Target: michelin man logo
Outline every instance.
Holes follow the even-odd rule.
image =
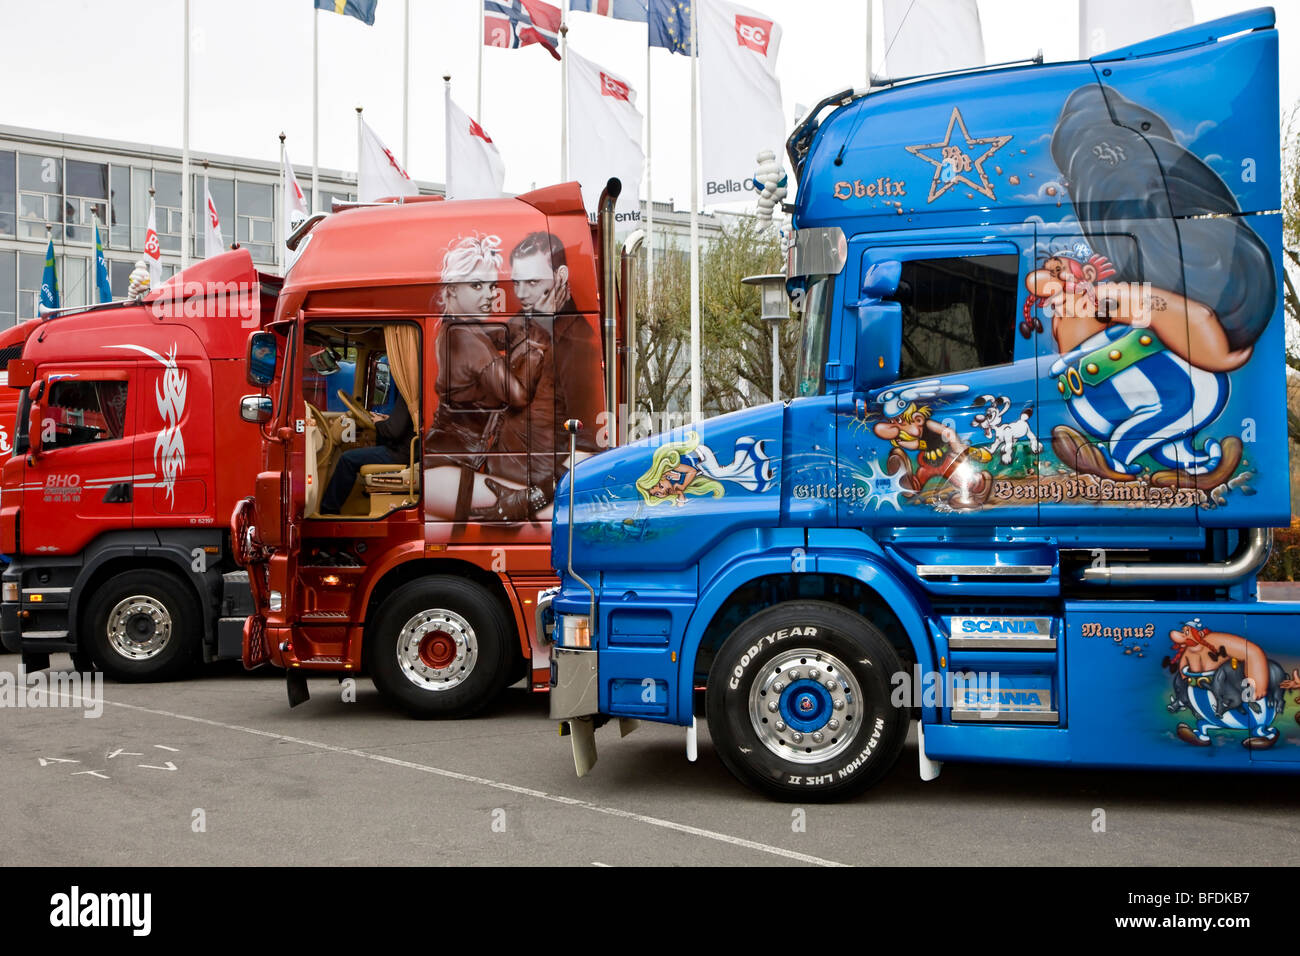
[[[751,181],[753,187],[759,194],[757,209],[758,215],[763,218],[770,219],[777,204],[783,201],[788,192],[786,174],[772,151],[765,150],[758,153],[757,157],[758,167]]]

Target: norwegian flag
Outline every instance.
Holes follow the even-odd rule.
[[[556,59],[561,59],[558,50],[558,38],[561,21],[561,11],[557,6],[537,0],[485,0],[484,11],[484,45],[505,48],[517,48],[535,43],[540,44]]]

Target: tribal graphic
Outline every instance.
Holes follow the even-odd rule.
[[[126,344],[108,347],[135,350],[156,360],[165,368],[155,393],[157,407],[164,424],[160,430],[154,448],[155,465],[162,479],[162,484],[171,507],[175,508],[174,487],[185,466],[185,450],[181,424],[185,409],[187,385],[187,375],[179,369],[176,360],[177,346],[174,342],[166,357],[140,345]]]

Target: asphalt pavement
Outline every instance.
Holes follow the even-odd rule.
[[[184,682],[141,685],[102,683],[102,715],[88,718],[85,706],[64,692],[62,707],[0,707],[0,861],[7,865],[629,865],[1183,865],[1215,860],[1249,861],[1250,865],[1293,864],[1300,856],[1296,777],[1042,769],[948,764],[936,781],[919,780],[914,730],[894,772],[869,792],[845,804],[800,806],[772,802],[745,789],[719,762],[701,725],[698,762],[686,761],[684,730],[648,724],[623,740],[612,725],[597,731],[600,760],[587,778],[574,776],[568,741],[558,737],[544,696],[513,688],[486,715],[462,721],[414,721],[389,709],[364,677],[350,689],[331,679],[311,680],[312,701],[290,711],[281,677],[271,670],[247,675],[235,664],[212,667]],[[16,672],[19,658],[0,654],[0,671]],[[55,656],[54,670],[71,668],[67,657]]]

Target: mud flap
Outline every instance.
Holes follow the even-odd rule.
[[[578,777],[584,777],[597,762],[597,753],[594,735],[594,722],[588,717],[576,717],[567,721],[574,759],[575,770]]]
[[[299,672],[291,672],[286,675],[286,687],[290,708],[295,707],[309,700],[310,694],[305,676]]]

